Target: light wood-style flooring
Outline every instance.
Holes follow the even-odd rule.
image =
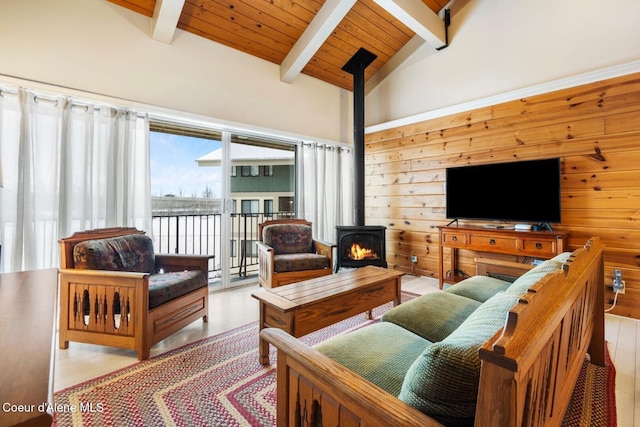
[[[606,314],[606,338],[609,344],[609,351],[616,369],[616,394],[618,421],[620,427],[640,427],[640,321]],[[151,348],[151,357],[160,354],[199,339],[218,334],[253,321],[258,321],[258,303],[250,294],[259,288],[255,285],[210,294],[209,322],[205,324],[199,320]],[[138,362],[135,351],[71,342],[68,350],[56,349],[54,388],[57,391],[125,367]],[[432,279],[407,275],[403,277],[403,290],[420,294],[438,291],[437,281]]]

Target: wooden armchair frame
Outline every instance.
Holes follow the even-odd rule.
[[[134,228],[120,228],[116,227],[78,232],[59,241],[61,251],[59,348],[67,349],[70,341],[89,343],[135,350],[140,361],[149,358],[152,346],[201,317],[207,323],[208,309],[208,285],[149,310],[149,273],[74,269],[73,249],[76,244],[82,241],[145,233]],[[208,278],[208,262],[210,255],[171,255],[155,254],[155,271],[173,272],[188,270],[203,270]],[[89,315],[85,315],[81,300],[86,294],[89,298],[91,308]],[[120,313],[116,314],[110,302],[120,300]]]
[[[312,226],[312,223],[303,219],[280,219],[266,221],[258,225],[258,240],[257,244],[259,263],[259,282],[262,287],[267,288],[272,288],[313,278],[328,275],[333,273],[334,260],[333,255],[334,249],[336,245],[314,239],[312,249],[315,253],[327,256],[329,259],[329,268],[299,271],[285,272],[276,272],[274,269],[274,258],[275,254],[274,249],[262,241],[263,228],[268,225],[283,224],[300,224]]]

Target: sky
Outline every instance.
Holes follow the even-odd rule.
[[[196,158],[215,150],[221,146],[220,142],[205,139],[155,132],[151,132],[150,136],[151,178],[151,196],[160,196],[169,194],[186,197],[202,197],[207,186],[213,190],[214,197],[219,197],[221,193],[221,167],[199,167],[196,162]]]

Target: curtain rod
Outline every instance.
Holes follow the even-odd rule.
[[[88,112],[90,107],[98,111],[102,108],[112,108],[125,111],[129,113],[134,112],[138,117],[143,118],[147,117],[148,113],[134,110],[130,108],[106,104],[99,104],[88,101],[83,101],[75,99],[67,95],[58,95],[58,97],[63,97],[71,104],[71,108],[77,107],[86,109],[84,110]],[[59,99],[56,98],[56,95],[47,95],[39,93],[31,89],[24,89],[31,91],[34,97],[34,101],[37,103],[42,101],[51,103],[57,106]],[[13,96],[18,96],[18,90],[16,89],[6,88],[0,87],[0,96],[10,95]]]

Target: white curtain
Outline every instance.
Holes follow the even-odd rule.
[[[335,242],[337,225],[353,225],[354,221],[353,188],[353,151],[349,148],[306,142],[299,145],[300,190],[298,200],[298,210],[304,218],[313,223],[314,237],[329,242]]]
[[[96,106],[77,102],[67,97],[42,95],[23,89],[17,89],[17,97],[8,91],[0,92],[0,144],[4,188],[0,189],[0,233],[2,272],[58,267],[59,259],[58,240],[79,230],[115,226],[132,226],[145,230],[151,230],[151,209],[150,202],[148,118],[133,111],[100,105]]]

